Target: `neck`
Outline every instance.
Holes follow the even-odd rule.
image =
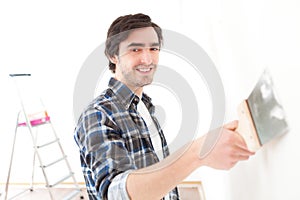
[[[137,88],[133,88],[135,89],[130,88],[135,94],[141,98],[142,96],[143,91],[143,87],[139,87]]]
[[[115,76],[115,79],[119,80],[121,82],[127,86],[132,92],[141,98],[143,91],[143,86],[139,87],[132,85],[129,84],[121,80],[123,79],[119,78],[116,74]]]

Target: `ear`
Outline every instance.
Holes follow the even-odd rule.
[[[115,54],[114,56],[109,57],[110,62],[113,62],[111,63],[117,64],[118,60],[118,58]]]

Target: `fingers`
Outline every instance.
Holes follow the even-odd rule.
[[[241,148],[239,147],[235,152],[236,158],[239,160],[248,160],[250,156],[254,155],[255,153],[248,150],[249,149]]]
[[[255,153],[256,152],[252,152],[248,150],[247,146],[242,137],[237,133],[235,135],[237,136],[237,140],[235,144],[234,143],[235,147],[234,146],[235,150],[234,151],[235,155],[235,159],[238,161],[248,160],[250,156],[254,155]]]
[[[256,153],[254,152],[249,150],[247,145],[244,139],[238,132],[234,132],[234,133],[237,137],[238,138],[236,143],[235,144],[246,154],[250,155],[254,155]]]
[[[210,150],[206,156],[201,158],[206,165],[218,169],[229,169],[233,167],[238,161],[248,160],[250,156],[254,155],[255,153],[248,150],[247,146],[243,138],[239,133],[235,131],[238,125],[238,121],[234,121],[225,125],[221,128],[211,133],[218,133],[218,137],[212,137],[216,140],[208,140],[209,144],[213,144]]]
[[[231,158],[236,162],[244,160],[248,160],[250,156],[254,155],[256,153],[249,151],[249,150],[242,136],[238,133],[234,131],[227,131],[228,135],[227,136],[229,137],[227,146],[228,144],[229,149],[231,149]]]
[[[238,139],[235,143],[237,145],[242,149],[246,150],[246,152],[250,155],[254,155],[255,153],[256,152],[249,151],[249,150],[245,141],[243,137],[240,133],[236,132],[236,130],[238,126],[238,120],[235,120],[231,122],[224,125],[223,128],[227,129],[227,130],[239,138]]]
[[[256,153],[249,150],[245,141],[243,137],[237,132],[232,131],[232,135],[233,134],[235,138],[234,142],[235,140],[234,144],[237,152],[239,152],[239,154],[247,156],[251,156],[255,154]]]
[[[223,128],[228,129],[234,131],[238,126],[238,121],[236,120],[233,121],[224,125]]]

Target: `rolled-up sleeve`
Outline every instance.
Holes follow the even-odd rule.
[[[132,170],[130,170],[116,176],[113,180],[108,189],[108,200],[130,200],[130,198],[127,191],[126,184],[127,178],[131,171]]]

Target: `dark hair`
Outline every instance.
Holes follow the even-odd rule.
[[[112,23],[109,29],[108,29],[106,42],[105,47],[105,55],[109,58],[119,54],[119,45],[122,41],[126,40],[128,36],[131,32],[131,30],[138,28],[153,27],[157,34],[159,41],[160,46],[161,46],[163,41],[162,32],[161,28],[150,20],[152,19],[147,15],[140,13],[133,15],[132,14],[119,17]],[[114,74],[115,72],[116,65],[109,60],[109,68]]]

